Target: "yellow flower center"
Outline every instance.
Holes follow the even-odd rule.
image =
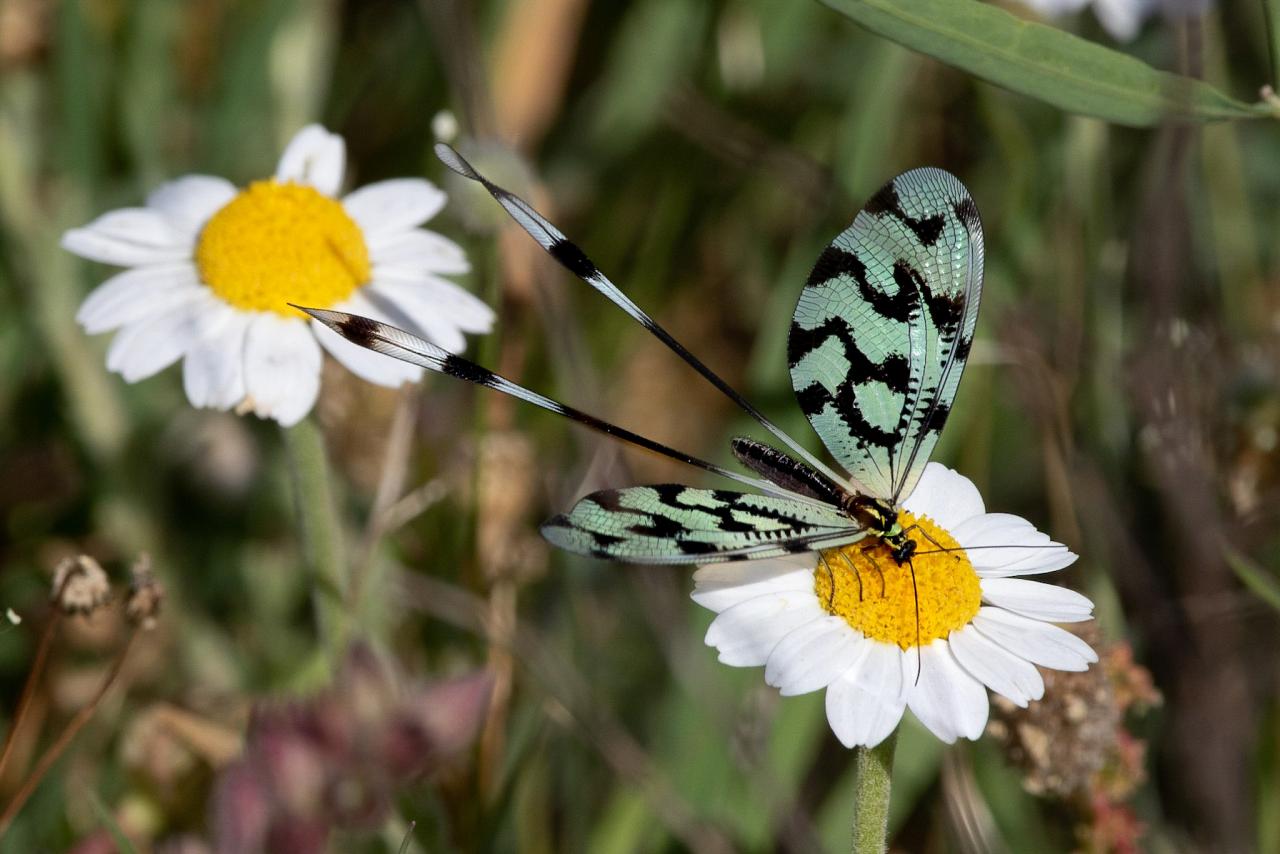
[[[288,317],[304,316],[286,303],[326,308],[341,301],[370,279],[370,259],[362,231],[338,202],[303,184],[277,182],[273,179],[252,183],[212,216],[202,230],[194,255],[202,279],[221,299],[238,308],[253,311],[273,311]]]
[[[918,644],[925,645],[967,625],[978,612],[982,600],[979,579],[969,559],[951,535],[927,517],[902,512],[898,521],[917,545],[917,553],[901,566],[894,560],[891,548],[877,538],[822,552],[815,571],[815,593],[829,613],[842,617],[855,629],[876,640],[894,644],[905,650]]]

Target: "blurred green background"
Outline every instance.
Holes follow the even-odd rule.
[[[111,208],[138,204],[158,182],[190,172],[221,174],[241,184],[272,172],[281,147],[302,124],[318,120],[347,139],[351,184],[422,174],[450,190],[450,206],[429,226],[466,245],[475,268],[466,283],[499,310],[499,327],[471,350],[479,361],[542,391],[706,458],[727,461],[727,439],[753,426],[623,315],[541,255],[488,198],[452,180],[430,151],[439,134],[550,215],[636,300],[781,425],[818,447],[793,400],[783,357],[790,312],[813,259],[883,181],[912,165],[942,165],[966,181],[984,217],[989,262],[978,338],[953,417],[935,456],[976,481],[991,510],[1022,514],[1083,556],[1058,578],[1098,602],[1097,643],[1148,668],[1165,701],[1119,731],[1131,751],[1127,786],[1109,802],[1093,783],[1053,796],[1034,796],[1026,760],[998,737],[948,748],[910,724],[900,741],[892,828],[900,851],[1125,850],[1106,822],[1142,824],[1144,851],[1280,851],[1280,720],[1276,706],[1280,315],[1275,238],[1280,232],[1280,142],[1273,122],[1123,129],[993,87],[866,32],[820,4],[790,0],[480,1],[1,0],[0,26],[0,603],[28,619],[0,633],[0,691],[15,699],[30,665],[52,566],[65,553],[90,552],[117,576],[146,549],[170,593],[166,611],[126,679],[29,803],[2,846],[5,852],[112,851],[110,830],[124,830],[141,851],[209,835],[209,791],[224,755],[154,724],[157,709],[181,708],[217,737],[238,738],[251,703],[309,685],[318,643],[276,425],[188,407],[177,368],[130,387],[102,366],[108,336],[89,339],[73,323],[77,303],[107,273],[58,249],[60,232]],[[371,594],[359,624],[407,673],[444,675],[488,663],[500,690],[479,747],[443,775],[400,794],[395,817],[381,831],[337,836],[334,851],[394,851],[412,820],[415,851],[839,851],[847,848],[852,761],[825,724],[821,694],[781,700],[756,671],[723,668],[701,639],[711,616],[690,602],[687,570],[618,566],[548,553],[535,524],[594,487],[699,476],[610,445],[550,416],[434,376],[416,390],[375,390],[328,364],[317,414],[335,464],[348,560],[364,569]],[[1237,94],[1271,80],[1263,5],[1230,1],[1201,18],[1152,22],[1126,50],[1157,67],[1189,72]],[[62,636],[38,701],[46,728],[72,715],[105,667],[122,629],[103,619]],[[1060,24],[1109,45],[1089,14]],[[0,783],[6,799],[23,779],[15,765]]]

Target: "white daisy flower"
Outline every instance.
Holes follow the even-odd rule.
[[[1094,14],[1111,37],[1121,42],[1129,42],[1135,38],[1145,20],[1160,8],[1162,0],[1022,0],[1023,3],[1045,17],[1055,18],[1078,12],[1087,5],[1092,5]]]
[[[826,688],[826,715],[835,735],[847,746],[874,746],[893,732],[907,708],[941,740],[975,739],[984,731],[989,711],[987,687],[1023,707],[1042,696],[1045,685],[1036,667],[1081,671],[1098,658],[1084,641],[1052,623],[1090,620],[1093,605],[1086,597],[1062,587],[1014,577],[1044,573],[1070,566],[1077,556],[1018,516],[985,512],[982,498],[970,480],[938,463],[929,463],[903,510],[901,525],[915,529],[919,547],[910,565],[897,566],[886,546],[860,543],[822,553],[753,562],[712,564],[696,571],[693,600],[717,613],[705,637],[725,664],[742,667],[765,666],[765,680],[788,696]]]
[[[490,332],[495,317],[489,306],[444,276],[466,273],[470,266],[461,247],[440,235],[418,227],[445,206],[446,194],[430,182],[415,177],[381,181],[339,197],[345,169],[345,141],[316,124],[302,129],[287,146],[272,177],[239,190],[222,178],[193,174],[163,185],[148,196],[145,207],[115,210],[63,235],[62,246],[81,257],[128,268],[92,291],[76,317],[89,334],[119,330],[108,351],[107,366],[131,383],[144,379],[182,359],[185,391],[193,406],[250,411],[289,426],[306,416],[320,390],[321,346],[362,379],[392,387],[419,379],[422,368],[380,356],[354,345],[287,304],[334,308],[410,326],[439,346],[458,353],[466,347],[464,333]]]

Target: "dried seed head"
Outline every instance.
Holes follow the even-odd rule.
[[[52,587],[52,597],[56,605],[66,614],[88,615],[109,602],[111,590],[108,577],[100,565],[92,557],[81,555],[74,558],[66,558],[56,567]]]
[[[155,578],[150,568],[150,556],[144,552],[135,563],[131,571],[131,581],[125,608],[126,615],[130,622],[146,630],[154,629],[164,596],[163,587]]]
[[[1084,795],[1094,777],[1103,767],[1114,746],[1121,716],[1110,681],[1100,667],[1077,673],[1041,669],[1045,684],[1044,698],[1022,710],[1001,696],[996,697],[989,732],[1005,744],[1010,756],[1024,771],[1024,787],[1033,794],[1070,798]],[[1094,647],[1098,638],[1090,637]]]
[[[1144,778],[1142,757],[1145,745],[1124,730],[1124,715],[1131,708],[1141,709],[1160,703],[1159,694],[1151,684],[1149,672],[1134,663],[1128,645],[1102,642],[1096,630],[1091,626],[1076,629],[1093,647],[1098,648],[1106,665],[1083,672],[1040,670],[1046,685],[1044,698],[1023,710],[1004,698],[996,696],[988,732],[1004,744],[1011,759],[1024,769],[1024,787],[1034,794],[1047,794],[1087,804],[1101,792],[1117,803],[1132,794]]]

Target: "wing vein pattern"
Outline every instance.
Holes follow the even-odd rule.
[[[647,563],[706,563],[729,560],[766,558],[836,547],[861,540],[867,533],[834,507],[801,503],[790,499],[725,490],[700,489],[673,483],[597,491],[580,500],[569,513],[554,517],[543,526],[542,533],[554,546],[599,557]]]
[[[788,360],[794,389],[803,412],[836,460],[874,496],[896,504],[914,488],[948,417],[972,343],[982,287],[984,252],[982,229],[977,207],[960,180],[940,169],[922,168],[902,173],[873,196],[851,224],[819,257],[798,301],[788,339]]]

